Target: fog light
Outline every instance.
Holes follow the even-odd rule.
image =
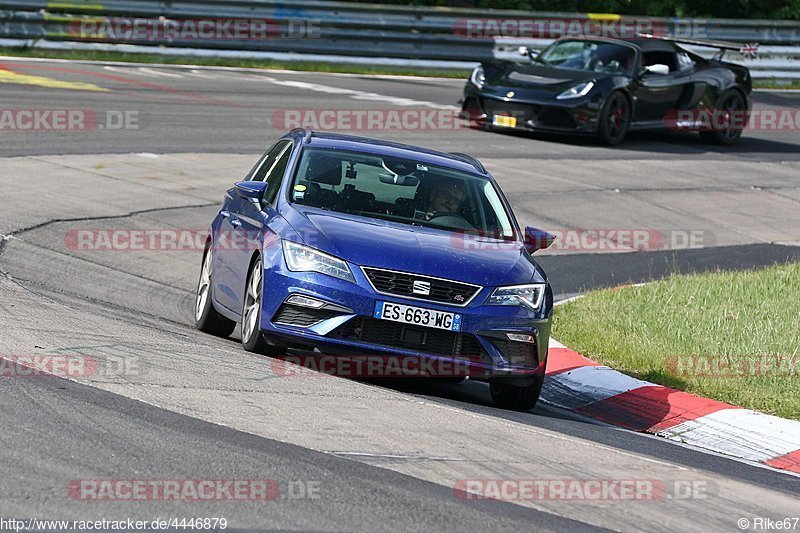
[[[511,341],[518,342],[530,343],[531,344],[535,343],[535,338],[533,335],[529,334],[510,333],[506,333],[507,338]]]
[[[310,297],[299,295],[293,295],[286,300],[286,303],[300,306],[309,308],[318,309],[324,306],[325,302]]]

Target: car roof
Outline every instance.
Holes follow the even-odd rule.
[[[672,52],[675,51],[675,45],[671,42],[658,39],[640,38],[635,39],[623,39],[626,41],[639,47],[643,52],[656,51],[668,51]]]
[[[629,44],[634,46],[645,52],[657,51],[674,52],[676,48],[672,42],[654,38],[641,37],[620,39],[607,37],[595,36],[574,36],[576,37],[565,36],[560,40],[583,40],[604,42],[620,44]]]
[[[400,158],[412,159],[420,163],[440,166],[472,174],[478,174],[484,177],[491,177],[478,160],[465,154],[455,153],[447,153],[407,144],[367,137],[328,132],[319,132],[306,129],[298,129],[290,131],[286,136],[302,136],[306,145],[315,147],[358,151],[378,155],[388,155]]]

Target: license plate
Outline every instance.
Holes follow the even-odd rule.
[[[512,128],[516,127],[516,121],[517,123],[516,117],[511,116],[499,115],[493,115],[493,126],[511,127]]]
[[[374,318],[414,325],[434,328],[452,331],[460,331],[461,327],[462,315],[454,313],[433,310],[400,304],[387,302],[377,301],[375,307],[374,314]]]

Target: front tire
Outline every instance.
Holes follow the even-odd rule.
[[[214,309],[212,301],[212,284],[211,280],[212,272],[212,249],[208,248],[204,254],[200,277],[196,293],[195,308],[195,322],[196,328],[206,333],[222,337],[228,337],[235,330],[236,323],[221,315]]]
[[[600,112],[597,136],[599,140],[604,144],[611,146],[619,145],[624,139],[627,134],[630,125],[631,113],[631,107],[627,97],[622,93],[617,91],[610,94]]]
[[[260,259],[254,263],[248,276],[242,313],[241,332],[241,342],[246,351],[273,356],[284,354],[286,350],[285,347],[269,344],[260,330],[264,281],[263,276],[263,265]]]
[[[518,386],[507,384],[500,382],[490,382],[490,392],[492,399],[498,406],[509,409],[526,412],[531,410],[537,403],[541,393],[544,377],[537,378],[532,384],[525,386]]]

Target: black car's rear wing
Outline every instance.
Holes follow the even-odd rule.
[[[719,53],[714,59],[721,60],[727,50],[733,50],[747,55],[754,54],[757,50],[758,44],[750,44],[748,45],[726,41],[705,39],[689,38],[673,37],[650,34],[640,33],[637,35],[642,38],[662,40],[676,43],[715,48],[720,49]]]

